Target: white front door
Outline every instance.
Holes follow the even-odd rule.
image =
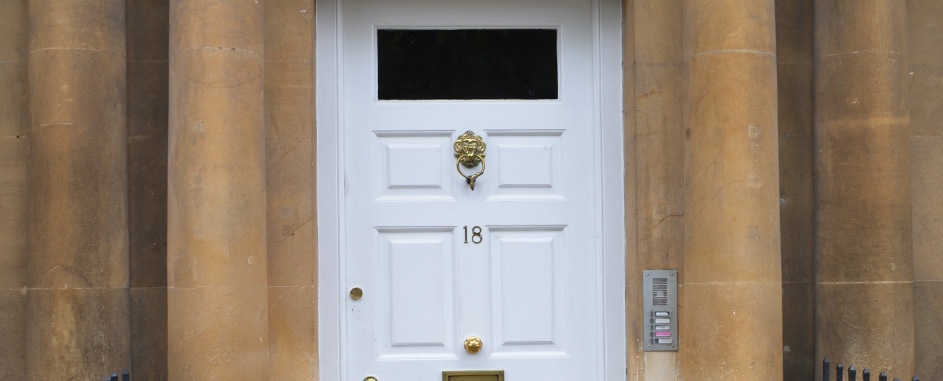
[[[600,119],[597,7],[593,0],[442,1],[343,0],[340,5],[339,141],[343,143],[339,254],[340,322],[340,378],[357,381],[373,376],[380,381],[442,380],[443,371],[502,370],[506,381],[587,381],[604,379],[606,346],[604,296],[602,123]],[[392,49],[432,49],[474,57],[481,41],[498,40],[517,51],[515,38],[543,40],[523,43],[537,52],[487,52],[491,55],[511,54],[479,65],[505,65],[511,73],[539,65],[553,74],[540,80],[539,89],[527,89],[527,80],[504,78],[501,82],[448,80],[450,89],[428,90],[444,83],[421,78],[434,70],[421,67],[429,61],[410,50],[393,59],[384,57]],[[467,130],[484,139],[484,172],[475,179],[474,191],[458,169],[454,143]],[[481,340],[481,352],[471,353],[463,344],[474,337]],[[507,63],[500,60],[528,59],[554,62]],[[467,175],[473,175],[480,167],[459,167]],[[362,298],[346,296],[355,287],[362,291]],[[441,49],[428,41],[462,46]],[[419,69],[402,73],[396,64]]]

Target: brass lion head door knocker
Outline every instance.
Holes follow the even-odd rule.
[[[466,179],[466,183],[470,185],[471,190],[474,190],[476,179],[483,174],[485,169],[484,156],[486,146],[481,137],[471,131],[467,131],[454,142],[455,156],[457,159],[456,167],[459,173]],[[463,173],[461,167],[473,168],[481,164],[481,170],[472,175],[467,175]]]

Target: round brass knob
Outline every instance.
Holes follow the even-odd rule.
[[[378,381],[378,379],[372,376],[369,376],[365,378],[364,381]]]
[[[467,352],[473,354],[478,353],[482,348],[483,344],[481,339],[475,336],[471,336],[466,339],[464,343],[464,347]]]
[[[350,294],[351,299],[355,300],[359,300],[363,295],[363,292],[361,288],[357,287],[351,289]]]

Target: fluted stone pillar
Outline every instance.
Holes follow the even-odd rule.
[[[268,352],[268,322],[266,258],[266,210],[263,111],[263,1],[244,1],[171,0],[170,5],[168,212],[168,377],[174,380],[267,380]]]
[[[815,7],[816,32],[815,53],[815,120],[816,214],[815,264],[816,300],[816,362],[827,356],[834,361],[889,370],[887,374],[909,375],[914,367],[913,269],[910,170],[909,114],[905,100],[906,50],[906,3],[898,0],[817,0]]]
[[[121,0],[34,0],[29,2],[28,80],[29,84],[29,240],[28,375],[31,380],[97,379],[130,367],[129,330],[126,128],[125,2]]]
[[[696,380],[728,379],[749,380],[782,380],[782,344],[780,228],[778,193],[777,98],[774,0],[686,0],[684,12],[684,55],[687,72],[685,100],[685,219],[684,284],[685,324],[681,326],[680,345],[686,352],[681,362],[685,379]]]

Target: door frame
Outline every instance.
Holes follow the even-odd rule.
[[[593,0],[594,16],[594,84],[597,92],[594,96],[594,128],[600,132],[596,137],[594,152],[598,152],[595,162],[600,174],[597,184],[600,190],[596,203],[601,212],[601,219],[597,221],[602,235],[596,239],[602,250],[602,259],[597,269],[603,293],[597,296],[601,310],[599,323],[602,355],[599,361],[605,381],[626,380],[626,356],[627,350],[625,292],[625,269],[626,245],[624,201],[623,110],[622,44],[622,0]],[[346,366],[342,353],[342,334],[346,329],[342,309],[347,291],[342,288],[344,215],[344,132],[338,128],[342,124],[343,107],[342,80],[343,69],[341,24],[341,0],[316,0],[315,77],[316,135],[316,183],[315,202],[317,206],[317,316],[319,376],[321,380],[343,380]]]

